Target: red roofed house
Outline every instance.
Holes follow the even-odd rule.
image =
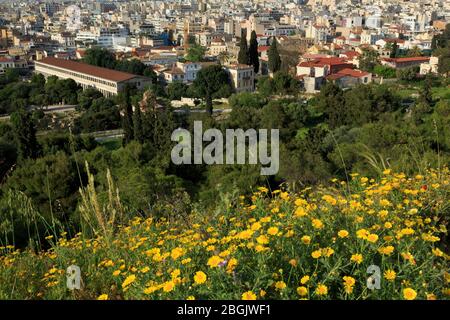
[[[146,85],[151,83],[151,79],[149,78],[132,74],[100,67],[94,66],[84,63],[68,60],[58,59],[51,56],[35,62],[35,72],[44,75],[45,77],[52,76],[56,76],[62,79],[72,79],[84,88],[92,87],[97,89],[106,96],[117,95],[123,88],[127,84],[135,85],[139,89],[143,89]]]
[[[353,64],[346,62],[345,58],[333,57],[327,58],[321,58],[309,61],[302,62],[297,65],[297,73],[296,71],[297,76],[303,75],[319,77],[320,76],[324,77],[331,74],[336,73],[343,69],[349,68],[353,68]]]
[[[338,56],[341,58],[344,58],[347,62],[351,63],[357,67],[359,67],[359,58],[361,54],[359,52],[355,51],[347,51],[342,53]]]
[[[384,65],[388,66],[395,69],[402,69],[412,67],[419,67],[423,63],[429,62],[430,61],[430,57],[424,57],[420,56],[422,57],[413,57],[391,58],[387,58],[381,59],[381,64]]]
[[[333,39],[333,43],[337,44],[342,46],[342,45],[346,44],[346,37],[343,36],[339,36]]]
[[[180,68],[175,65],[173,65],[173,66],[169,68],[164,70],[161,73],[162,78],[163,76],[163,81],[167,83],[172,83],[176,81],[183,82],[185,82],[185,72]]]
[[[361,83],[366,84],[372,82],[372,74],[354,69],[354,64],[348,62],[346,58],[340,57],[328,57],[326,58],[319,58],[314,60],[301,62],[297,66],[297,77],[302,78],[305,90],[310,93],[317,92],[325,81],[326,80],[334,81],[341,87],[346,88]],[[358,55],[349,53],[350,56],[355,57]]]
[[[348,88],[358,84],[367,84],[372,82],[372,74],[367,72],[362,71],[353,69],[343,69],[337,73],[329,75],[326,79],[335,83],[342,88]]]
[[[375,44],[384,48],[387,44],[389,44],[396,43],[398,46],[398,48],[403,49],[405,48],[405,40],[397,38],[384,38],[386,39],[381,39],[376,41]]]

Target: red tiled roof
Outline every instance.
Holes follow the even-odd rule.
[[[430,57],[425,57],[419,56],[421,57],[411,57],[393,58],[384,58],[383,60],[390,62],[400,63],[409,62],[413,62],[417,61],[420,62],[425,62],[430,60]]]
[[[177,67],[173,66],[172,68],[165,71],[163,72],[170,74],[184,74],[184,71]]]
[[[360,53],[356,51],[345,51],[347,52],[343,52],[342,55],[345,55],[348,59],[352,59],[356,57],[360,56]]]
[[[337,74],[339,74],[347,76],[355,77],[359,78],[361,77],[368,76],[369,74],[368,72],[364,72],[364,71],[347,68],[345,69],[340,70]]]
[[[35,62],[48,65],[55,67],[62,68],[77,72],[99,78],[102,78],[110,81],[119,82],[129,80],[136,77],[136,75],[119,71],[109,69],[90,65],[85,63],[68,60],[59,59],[52,57],[48,57],[41,60]]]
[[[336,57],[330,57],[328,58],[321,58],[310,61],[300,63],[299,66],[308,67],[321,67],[327,65],[337,65],[346,64],[346,63],[345,59]]]
[[[334,80],[342,78],[348,75],[337,73],[329,75],[325,78],[329,80]]]
[[[0,62],[14,62],[14,59],[5,57],[0,57]]]
[[[298,66],[303,67],[313,67],[320,66],[316,63],[318,62],[312,61],[304,61],[306,62],[302,62],[298,64]]]

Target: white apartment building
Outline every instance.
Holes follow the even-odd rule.
[[[151,54],[147,57],[141,60],[144,64],[148,66],[161,65],[171,65],[176,63],[178,59],[177,55],[176,53],[168,52],[160,52],[162,53]]]
[[[160,77],[166,84],[176,82],[185,82],[185,74],[183,70],[179,68],[175,65],[174,64],[171,68],[165,69],[161,71],[159,75]]]
[[[58,42],[60,44],[65,47],[75,47],[76,43],[75,42],[76,38],[74,34],[69,32],[59,32],[55,34],[53,34],[51,35],[51,39]]]
[[[99,90],[103,95],[108,96],[117,95],[127,83],[134,85],[139,89],[143,89],[147,85],[151,84],[151,79],[136,75],[109,69],[94,66],[87,64],[69,60],[63,60],[52,57],[48,57],[35,62],[35,72],[43,75],[46,77],[55,76],[61,79],[73,79],[76,83],[80,85],[85,89],[90,87]]]
[[[361,35],[361,36],[360,40],[361,44],[375,45],[378,40],[382,39],[382,35],[377,33],[364,30]]]
[[[330,27],[314,24],[311,25],[310,24],[306,30],[306,38],[314,39],[314,42],[317,43],[322,42],[326,42],[327,40],[327,36],[330,35]]]
[[[236,93],[245,92],[254,92],[254,71],[253,66],[249,65],[237,64],[224,68],[229,73],[233,88]]]
[[[293,34],[297,31],[297,27],[292,25],[273,25],[275,26],[270,26],[265,28],[264,31],[264,35],[267,36],[287,36]]]
[[[211,44],[208,49],[208,54],[212,56],[218,56],[220,53],[228,51],[227,50],[227,48],[226,43],[219,39],[216,39],[212,41]]]
[[[383,20],[379,14],[373,14],[375,15],[368,16],[366,19],[365,24],[367,28],[376,29],[377,29],[381,28]]]
[[[204,47],[209,47],[214,40],[222,37],[222,34],[214,33],[202,32],[195,35],[196,41],[199,44]]]
[[[197,73],[202,69],[202,65],[201,63],[193,62],[177,62],[175,66],[184,72],[184,82],[191,82],[195,80],[197,76]]]
[[[119,27],[115,27],[113,28],[92,28],[89,30],[80,30],[77,34],[75,40],[80,42],[89,41],[95,41],[99,46],[106,47],[113,47],[115,43],[120,42],[124,42],[128,36],[128,29]]]
[[[0,74],[1,74],[5,73],[7,69],[26,69],[28,68],[28,64],[26,60],[22,59],[17,59],[6,57],[0,57]]]

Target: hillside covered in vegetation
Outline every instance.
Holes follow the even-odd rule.
[[[355,173],[349,174],[348,180],[332,179],[330,187],[301,188],[296,190],[290,184],[274,191],[262,186],[250,195],[232,197],[223,207],[214,212],[194,210],[191,214],[173,219],[162,217],[134,218],[127,224],[120,224],[124,212],[111,177],[107,177],[109,187],[107,204],[99,205],[92,174],[86,188],[82,190],[81,214],[87,222],[83,231],[70,238],[64,233],[47,236],[51,246],[45,251],[17,250],[11,246],[1,248],[0,267],[0,298],[27,299],[340,299],[448,299],[450,295],[450,275],[448,271],[448,226],[450,215],[450,171],[446,168],[441,170],[430,170],[421,175],[407,175],[386,170],[375,180]],[[82,285],[80,290],[69,291],[66,286],[66,268],[71,265],[78,265],[81,271]],[[367,268],[372,265],[379,266],[381,279],[380,289],[369,290],[366,283],[368,277]]]

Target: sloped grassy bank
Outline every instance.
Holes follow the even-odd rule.
[[[450,213],[450,174],[448,168],[410,177],[386,170],[380,178],[375,180],[353,174],[348,181],[333,181],[335,187],[319,188],[308,188],[296,193],[283,190],[271,191],[261,186],[251,197],[239,197],[237,205],[218,215],[205,212],[194,212],[188,218],[172,221],[135,218],[123,227],[99,229],[97,237],[88,239],[82,233],[71,239],[60,236],[50,250],[43,252],[19,251],[9,247],[1,248],[0,265],[0,298],[19,299],[319,299],[448,299],[450,295],[450,280],[447,230]],[[71,265],[80,266],[82,281],[82,290],[67,290],[65,269]],[[368,276],[367,269],[371,264],[380,267],[380,290],[368,290],[366,283]]]

